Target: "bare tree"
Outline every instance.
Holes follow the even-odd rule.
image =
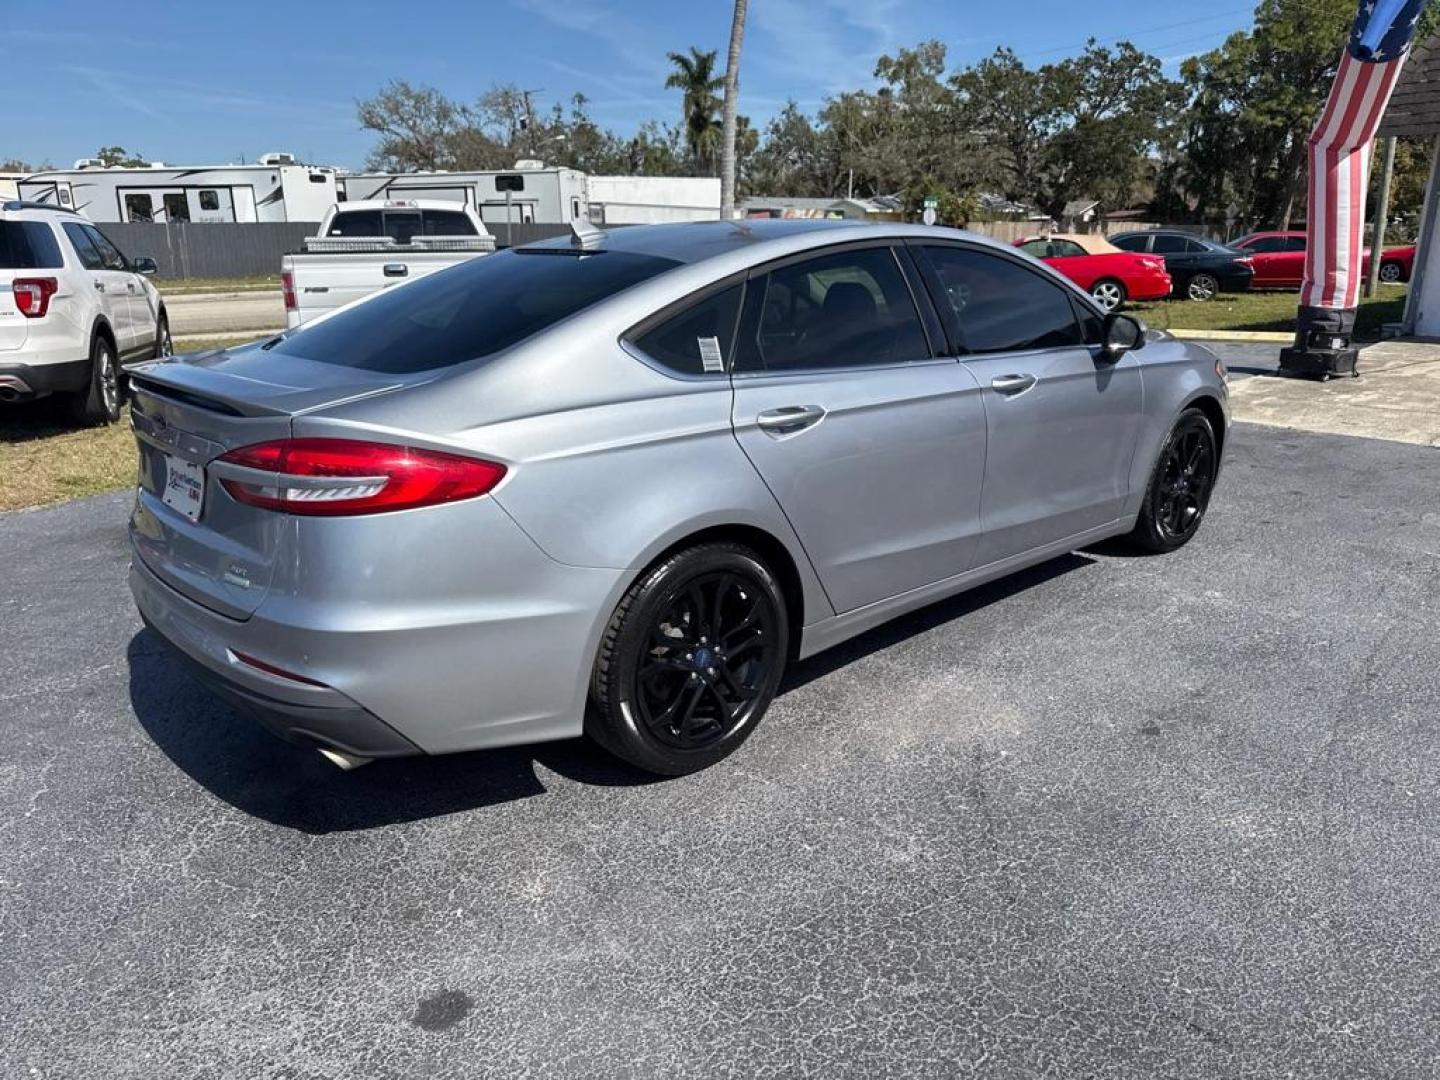
[[[724,82],[724,96],[722,116],[722,217],[726,219],[733,217],[735,208],[737,114],[738,96],[738,75],[748,0],[735,0],[733,17]]]

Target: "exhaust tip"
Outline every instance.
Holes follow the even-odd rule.
[[[375,759],[352,754],[332,748],[323,747],[319,749],[319,753],[337,767],[345,771],[351,771],[370,763]]]

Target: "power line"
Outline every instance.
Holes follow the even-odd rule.
[[[1098,44],[1113,44],[1123,41],[1130,41],[1139,36],[1177,29],[1223,18],[1230,18],[1237,15],[1251,13],[1252,9],[1242,8],[1217,13],[1184,21],[1141,29],[1109,38],[1092,39],[1068,45],[1040,50],[1030,50],[1017,54],[1021,59],[1043,57],[1085,48],[1093,40]]]

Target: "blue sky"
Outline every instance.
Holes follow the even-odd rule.
[[[442,0],[333,3],[311,0],[281,4],[148,4],[127,14],[111,2],[0,0],[0,55],[11,96],[0,134],[0,157],[68,164],[106,144],[117,144],[175,164],[211,164],[286,149],[312,161],[359,167],[372,142],[356,125],[354,103],[393,77],[434,85],[452,97],[471,100],[497,81],[535,89],[544,105],[583,91],[600,122],[626,134],[647,117],[676,118],[679,94],[663,90],[666,52],[694,45],[725,50],[731,8],[727,2],[621,2],[617,0]],[[933,36],[948,44],[952,64],[973,60],[1006,43],[1034,64],[1075,52],[1090,35],[1108,41],[1127,36],[1174,67],[1184,56],[1216,46],[1231,30],[1250,25],[1251,4],[1224,0],[1213,10],[1106,0],[1023,0],[1009,5],[959,0],[752,0],[742,73],[742,110],[762,123],[792,96],[809,111],[838,89],[867,86],[876,56]]]

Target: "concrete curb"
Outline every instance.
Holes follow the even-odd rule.
[[[249,328],[225,332],[185,333],[175,332],[173,336],[178,341],[190,342],[195,341],[200,342],[241,338],[259,340],[284,332],[284,326],[267,329],[257,329]]]

